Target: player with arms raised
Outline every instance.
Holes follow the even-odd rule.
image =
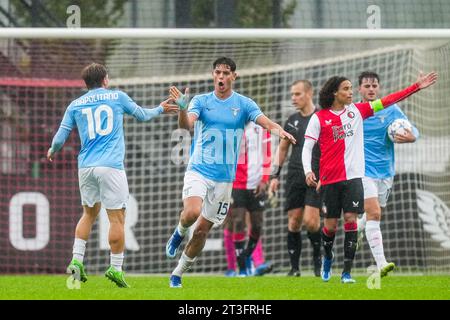
[[[364,208],[365,212],[361,219],[358,219],[358,243],[360,243],[364,234],[364,229],[373,256],[380,272],[382,278],[395,268],[395,264],[391,262],[387,262],[385,257],[380,226],[381,215],[386,205],[392,186],[395,173],[395,163],[394,144],[387,136],[387,129],[391,123],[397,119],[404,119],[408,120],[405,114],[401,110],[398,105],[394,105],[377,113],[372,117],[368,118],[364,123],[365,178],[363,178],[364,194]],[[378,98],[380,90],[379,75],[373,72],[365,71],[360,74],[358,78],[359,86],[359,92],[362,98],[362,102],[371,102]],[[410,143],[415,142],[419,135],[417,128],[413,127],[411,131],[406,130],[406,135],[401,135],[397,134],[395,138],[395,143]]]
[[[324,226],[322,230],[322,238],[324,250],[324,257],[321,275],[323,281],[329,281],[331,277],[331,269],[333,261],[333,245],[338,221],[343,211],[344,215],[344,267],[341,277],[341,283],[352,283],[356,281],[350,277],[357,243],[357,214],[363,213],[364,193],[362,182],[365,165],[363,139],[363,120],[386,108],[435,83],[437,79],[437,74],[433,72],[425,76],[421,75],[415,83],[403,90],[371,102],[352,103],[352,83],[344,77],[334,76],[327,81],[319,93],[319,103],[323,109],[313,115],[306,130],[302,158],[307,184],[322,189],[322,210],[324,214]],[[320,178],[318,181],[311,167],[312,150],[315,143],[319,143],[321,152],[320,165]]]
[[[194,96],[188,107],[187,95],[188,88],[184,95],[175,87],[170,88],[170,97],[174,99],[180,107],[179,120],[179,127],[189,130],[195,126],[191,155],[184,179],[183,196],[183,208],[178,225],[175,229],[166,246],[166,255],[170,258],[175,258],[178,249],[190,226],[197,222],[193,235],[182,253],[177,266],[172,273],[170,279],[170,287],[181,287],[181,275],[190,268],[203,248],[209,231],[214,224],[219,225],[223,223],[229,209],[231,195],[244,128],[248,122],[252,121],[282,138],[286,138],[295,143],[293,136],[283,130],[281,126],[275,123],[265,116],[254,101],[234,91],[233,84],[237,77],[235,61],[224,56],[214,61],[212,74],[214,82],[214,92]]]
[[[109,242],[111,250],[110,261],[110,266],[104,275],[120,287],[129,287],[125,280],[122,268],[124,257],[124,234],[125,212],[129,195],[128,183],[124,167],[125,146],[123,128],[123,118],[125,113],[131,115],[140,121],[148,121],[162,113],[174,113],[178,112],[178,106],[169,103],[169,99],[163,102],[158,107],[151,109],[144,109],[137,105],[128,95],[121,91],[108,89],[109,80],[106,68],[102,64],[92,63],[83,69],[82,77],[89,91],[82,96],[74,100],[67,108],[59,128],[47,153],[48,160],[53,161],[54,154],[60,150],[74,127],[77,127],[81,142],[81,148],[78,158],[78,169],[79,183],[83,213],[75,229],[75,238],[73,248],[73,257],[66,271],[83,282],[87,280],[83,262],[87,241],[94,223],[102,206],[106,209],[110,223],[109,234]]]

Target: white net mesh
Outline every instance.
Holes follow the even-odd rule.
[[[16,72],[34,79],[29,85],[17,85],[4,78],[1,83],[2,94],[11,97],[21,96],[17,103],[19,109],[36,104],[42,112],[27,112],[31,123],[41,119],[54,135],[67,102],[81,94],[81,88],[55,90],[54,85],[38,86],[44,73],[55,79],[74,77],[84,63],[97,58],[109,67],[111,86],[124,90],[141,106],[154,106],[166,98],[169,85],[175,84],[180,88],[189,87],[192,95],[212,91],[211,63],[219,56],[230,56],[237,62],[239,76],[234,90],[254,99],[269,117],[283,125],[288,116],[295,111],[290,105],[289,90],[292,82],[299,79],[310,79],[315,89],[315,103],[319,89],[332,75],[343,75],[352,80],[357,98],[357,76],[361,71],[372,70],[380,74],[384,94],[401,89],[414,81],[419,71],[439,71],[439,81],[435,86],[411,97],[399,105],[420,131],[421,137],[416,144],[397,146],[397,176],[382,224],[386,256],[405,271],[441,272],[450,270],[450,149],[450,118],[445,97],[450,85],[450,41],[425,40],[296,40],[261,41],[235,40],[168,40],[54,41],[46,45],[44,41],[33,41],[34,57],[51,52],[56,64],[45,63],[42,56],[40,70],[16,61]],[[182,205],[181,196],[186,160],[177,153],[181,146],[189,146],[189,139],[178,137],[176,117],[162,116],[147,123],[140,123],[130,117],[125,120],[126,146],[126,166],[132,200],[127,217],[127,245],[125,267],[128,272],[147,273],[166,273],[171,271],[177,262],[165,258],[165,244],[177,222]],[[51,225],[61,230],[55,240],[51,236],[49,252],[20,252],[5,240],[1,250],[3,270],[9,272],[20,271],[20,264],[32,264],[36,256],[47,256],[42,259],[55,259],[55,269],[35,268],[36,272],[43,271],[60,272],[70,258],[74,227],[81,211],[76,174],[74,153],[66,156],[62,169],[68,177],[64,182],[70,186],[64,194],[70,201],[51,207]],[[286,239],[287,231],[287,213],[283,211],[285,190],[282,186],[277,208],[267,208],[264,214],[263,243],[266,259],[274,263],[276,272],[286,272],[289,267]],[[194,266],[193,272],[223,272],[226,268],[221,229],[213,229],[203,252]],[[89,272],[103,272],[109,261],[106,237],[107,221],[104,216],[94,229],[88,245],[86,264]],[[56,184],[41,185],[25,178],[25,186],[54,200],[62,197],[56,183],[60,178],[53,167],[40,163],[41,178]],[[0,202],[6,213],[10,198],[20,189],[9,174],[2,185],[5,190]],[[374,263],[366,243],[355,259],[355,268],[365,268]],[[311,270],[312,251],[308,241],[304,239],[301,263],[304,270]],[[343,232],[341,226],[336,238],[337,268],[343,264]],[[45,148],[52,139],[38,134],[32,144]],[[79,47],[77,60],[60,58],[62,53],[70,52]],[[17,44],[10,41],[1,51],[21,51]],[[7,224],[1,221],[0,230],[8,230]],[[273,139],[273,152],[279,142]],[[53,219],[64,214],[66,219]],[[97,48],[94,55],[89,48]],[[40,129],[32,125],[30,131]]]

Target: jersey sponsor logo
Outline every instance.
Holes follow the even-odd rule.
[[[345,137],[350,137],[354,135],[354,132],[350,123],[349,123],[342,126],[334,126],[332,127],[334,143],[335,142],[338,140],[341,140],[347,138]]]

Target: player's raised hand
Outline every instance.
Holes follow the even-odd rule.
[[[174,102],[172,98],[169,98],[159,104],[163,107],[163,113],[176,113],[180,110],[179,109],[178,105],[173,103]]]
[[[175,86],[171,86],[169,89],[169,94],[170,98],[174,99],[172,100],[177,100],[182,94],[180,90]]]
[[[432,85],[436,82],[438,77],[437,73],[433,71],[425,75],[421,72],[420,72],[416,82],[419,86],[420,89],[423,89],[428,87]]]
[[[53,162],[53,157],[54,153],[52,148],[51,147],[48,149],[47,156],[48,161]]]
[[[173,86],[172,85],[169,89],[169,95],[173,100],[179,106],[181,110],[183,110],[187,109],[189,102],[189,88],[187,88],[186,87],[184,95],[177,87]]]

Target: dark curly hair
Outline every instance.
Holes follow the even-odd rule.
[[[349,79],[339,76],[334,76],[327,80],[327,81],[321,89],[319,93],[319,104],[323,109],[330,108],[331,108],[335,98],[335,94],[338,90],[341,83]]]
[[[225,65],[229,66],[231,71],[234,72],[236,69],[236,64],[231,58],[225,57],[221,57],[217,59],[213,62],[213,69],[215,69],[217,65]]]

